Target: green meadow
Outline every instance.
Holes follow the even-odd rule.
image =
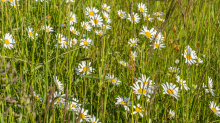
[[[0,123],[77,123],[81,122],[102,123],[189,123],[215,123],[220,122],[220,90],[218,81],[220,76],[220,21],[219,17],[220,11],[220,2],[216,0],[0,0],[0,9]]]

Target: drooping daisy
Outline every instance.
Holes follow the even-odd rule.
[[[86,7],[86,15],[90,16],[88,17],[92,17],[100,10],[98,10],[94,7]]]
[[[177,80],[176,83],[177,81],[180,85],[182,90],[183,87],[186,91],[187,90],[190,88],[188,86],[187,88],[186,81],[182,79],[180,79],[180,76],[176,75]]]
[[[130,110],[128,106],[132,106],[132,101],[129,101],[128,103],[129,98],[126,97],[124,98],[118,96],[117,98],[116,96],[117,102],[114,104],[118,105],[122,105],[125,109],[125,110],[130,111]]]
[[[190,65],[196,63],[196,60],[194,59],[198,59],[197,58],[196,54],[194,50],[192,50],[192,47],[191,49],[189,45],[188,45],[185,50],[184,54],[184,58],[186,58],[186,59],[185,63],[189,63]]]
[[[162,12],[157,12],[152,15],[161,16],[165,14]]]
[[[55,100],[54,104],[56,105],[60,105],[65,103],[65,99],[63,98],[65,98],[65,94],[61,95],[61,92],[58,93],[56,90],[54,94],[54,100],[55,98],[54,102]]]
[[[95,32],[98,36],[102,37],[100,36],[104,36],[102,35],[104,34],[102,30],[95,30]]]
[[[74,24],[72,23],[77,23],[77,19],[76,14],[75,14],[72,12],[70,12],[70,25]]]
[[[161,32],[159,32],[156,38],[154,37],[156,36],[156,30],[155,32],[151,38],[150,37],[150,41],[154,40],[154,39],[155,38],[155,40],[162,41],[164,41],[165,38],[164,37]]]
[[[109,25],[102,24],[101,28],[104,29],[111,29],[111,26]]]
[[[162,86],[164,90],[163,94],[167,94],[176,98],[176,100],[179,95],[178,94],[178,89],[180,88],[176,87],[177,86],[172,83],[169,84],[167,81],[165,85],[164,83],[160,86]]]
[[[79,35],[80,34],[72,25],[70,28],[70,31],[74,34]]]
[[[79,108],[76,113],[78,116],[79,119],[80,117],[80,122],[83,122],[81,121],[86,120],[88,123],[89,121],[91,118],[91,117],[92,116],[88,115],[88,110],[86,110],[83,108]]]
[[[90,120],[91,123],[102,123],[98,121],[100,120],[99,119],[95,119],[97,118],[93,115],[91,119]]]
[[[131,51],[131,57],[133,60],[134,62],[135,60],[135,59],[137,56],[136,51],[132,52],[134,51]]]
[[[179,64],[179,59],[176,59],[175,62],[175,64]]]
[[[157,20],[161,21],[159,22],[164,22],[166,20],[159,17],[157,17]]]
[[[138,39],[136,38],[130,39],[130,42],[127,43],[130,44],[131,47],[133,47],[137,46]]]
[[[175,116],[175,111],[170,109],[169,113],[170,119],[174,118]]]
[[[214,101],[210,101],[210,102],[209,106],[212,111],[219,117],[220,117],[220,108]]]
[[[208,89],[205,89],[206,93],[211,93],[213,97],[214,95],[215,97],[214,90],[212,89],[213,87],[213,83],[211,78],[209,76],[208,78]]]
[[[90,61],[87,65],[86,62],[87,61],[82,61],[82,64],[80,64],[79,63],[78,68],[75,68],[77,75],[80,75],[81,77],[85,75],[89,75],[93,73],[95,69],[91,67],[90,68],[91,63]]]
[[[13,42],[14,44],[15,42],[15,40],[10,33],[6,33],[5,36],[4,35],[2,40],[4,43],[4,47],[9,49],[14,48]]]
[[[127,17],[126,13],[124,11],[120,10],[118,12],[119,17],[123,19],[126,19]]]
[[[28,37],[33,39],[39,35],[36,33],[34,34],[33,28],[28,27],[26,30],[28,31]]]
[[[85,39],[81,39],[80,47],[81,45],[83,48],[87,48],[88,50],[88,47],[92,44],[92,40],[89,38]]]
[[[128,18],[132,23],[134,22],[136,23],[134,24],[139,23],[140,19],[140,18],[138,14],[133,12],[132,15],[128,14]]]
[[[179,71],[179,68],[175,67],[171,67],[167,69],[169,69],[169,72],[176,73],[180,72]]]
[[[144,84],[148,87],[147,88],[153,88],[154,87],[154,83],[153,83],[151,79],[150,81],[150,77],[146,78],[146,75],[143,75],[142,73],[142,77],[139,77],[136,82],[139,82]],[[150,89],[152,90],[154,89]]]
[[[54,81],[59,91],[62,92],[64,88],[62,83],[60,83],[62,82],[58,80],[57,76],[53,76]]]
[[[102,7],[105,11],[110,12],[110,6],[106,6],[108,5],[104,3],[102,6]]]
[[[147,13],[147,9],[145,5],[146,4],[140,3],[138,3],[138,7],[139,11],[143,13]]]
[[[157,49],[162,50],[160,49],[165,47],[162,41],[158,40],[156,40],[153,46],[154,46],[154,49]],[[150,46],[152,46],[151,44]]]
[[[143,116],[143,111],[144,111],[142,106],[139,104],[138,103],[136,107],[135,105],[133,106],[134,110],[131,114],[135,114],[138,113],[142,118]]]
[[[72,38],[74,39],[70,39],[70,47],[72,47],[76,45],[78,41],[76,38]]]
[[[119,85],[121,82],[121,81],[117,79],[114,75],[115,74],[109,75],[109,72],[108,75],[107,74],[106,79],[110,80],[108,81],[115,85]]]
[[[88,31],[91,31],[92,28],[88,22],[83,22],[85,21],[81,22],[81,26],[84,27],[82,28]]]
[[[81,105],[80,103],[79,105],[79,100],[78,100],[75,98],[70,99],[72,100],[70,105],[70,109],[73,111],[77,111],[77,110]]]
[[[106,23],[110,24],[111,22],[111,20],[108,14],[102,14],[104,15],[104,19]]]
[[[152,92],[151,89],[146,86],[146,84],[141,83],[141,84],[140,86],[137,82],[132,84],[134,85],[130,87],[135,91],[133,92],[137,95],[137,99],[139,100],[141,96],[142,95],[147,96],[149,99],[150,97],[149,93],[150,94]]]
[[[127,65],[128,64],[124,61],[120,61],[119,63],[124,66],[126,67]]]
[[[150,14],[144,13],[143,12],[144,20],[150,20],[148,21],[152,22],[153,18],[150,18]]]
[[[100,15],[96,14],[93,16],[92,16],[90,21],[93,26],[96,27],[94,26],[101,27],[103,23],[102,20],[103,22],[103,20]]]
[[[49,26],[46,26],[46,32],[53,32],[53,28]],[[45,26],[43,26],[43,30],[45,30]]]
[[[145,36],[150,39],[154,36],[155,33],[156,35],[156,32],[153,27],[151,30],[146,29],[148,28],[144,26],[143,27],[143,28],[139,34],[141,34]]]

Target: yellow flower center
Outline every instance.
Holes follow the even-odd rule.
[[[100,36],[102,36],[102,34],[100,33],[97,34]]]
[[[173,115],[171,112],[170,114],[171,118]]]
[[[94,19],[94,23],[97,24],[98,24],[99,20],[98,22],[98,19]]]
[[[80,113],[80,116],[83,120],[85,117],[86,116],[82,113]]]
[[[87,26],[84,25],[83,28],[87,29]]]
[[[145,10],[142,8],[140,8],[140,11],[143,12]]]
[[[158,44],[153,45],[158,48],[161,46]]]
[[[76,33],[76,31],[74,30],[71,31],[74,33]]]
[[[123,65],[125,65],[125,63],[120,63]]]
[[[33,36],[33,33],[31,32],[28,33],[30,34],[28,35]]]
[[[177,72],[177,70],[175,69],[173,69],[173,72]]]
[[[139,113],[143,112],[142,111],[142,108],[137,107],[136,109],[135,107],[135,111]]]
[[[75,42],[73,39],[72,41],[73,45]]]
[[[212,111],[215,113],[217,113],[217,110],[214,108],[212,108]]]
[[[132,55],[131,54],[131,58],[134,58],[136,56]]]
[[[86,46],[90,43],[86,41],[85,43],[84,41],[84,45],[86,45]]]
[[[189,54],[187,54],[186,57],[188,60],[191,60],[191,55]]]
[[[72,107],[76,107],[76,105],[72,104]]]
[[[123,17],[123,14],[120,14],[120,17]]]
[[[194,88],[197,88],[197,86],[194,86]]]
[[[62,41],[61,38],[57,38],[59,39],[57,40],[61,42]]]
[[[138,92],[141,93],[146,93],[146,90],[144,89],[139,89]]]
[[[86,71],[84,72],[89,71],[89,68],[87,67],[83,67],[83,71]]]
[[[9,2],[13,2],[13,0],[8,0]]]
[[[147,37],[151,37],[151,33],[149,32],[145,32],[145,34]]]
[[[131,20],[134,21],[135,19],[135,17],[131,17]]]
[[[7,39],[5,39],[5,44],[9,45],[7,44],[9,44],[9,40]]]
[[[67,43],[69,42],[65,41],[65,45],[69,44]]]
[[[142,83],[145,84],[148,86],[149,86],[149,83],[147,82]]]
[[[121,101],[121,104],[126,105],[128,104],[124,101]]]
[[[135,45],[137,43],[132,43],[132,45]]]
[[[39,100],[39,98],[40,97],[36,96],[36,99]]]
[[[111,82],[115,83],[117,81],[115,79],[111,79],[110,78]]]
[[[46,31],[49,31],[49,28],[46,28]]]
[[[160,15],[160,13],[156,13],[156,15]]]
[[[72,18],[71,16],[70,21],[73,21],[73,17]]]
[[[91,11],[90,10],[89,15],[93,16],[95,14],[93,13],[95,12]]]
[[[174,91],[171,89],[167,89],[167,92],[170,94],[174,94]]]
[[[59,97],[56,101],[56,103],[59,103],[61,100]]]
[[[104,7],[105,10],[108,10],[107,7]]]

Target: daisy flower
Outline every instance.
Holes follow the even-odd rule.
[[[102,35],[103,37],[103,33],[104,34],[102,30],[95,30],[95,33],[101,37]]]
[[[58,80],[57,76],[53,76],[54,81],[59,91],[63,91],[64,88],[62,83],[60,83],[62,82]]]
[[[193,84],[192,83],[192,87],[195,89],[199,88],[198,87],[197,85]]]
[[[169,113],[170,119],[174,118],[175,116],[175,111],[170,109]]]
[[[115,77],[114,78],[114,74],[111,75],[110,76],[108,72],[108,76],[107,74],[106,79],[110,80],[108,81],[115,85],[118,85],[122,82],[119,80]]]
[[[157,17],[158,20],[162,22],[163,22],[165,21],[166,20],[159,17]]]
[[[74,24],[72,23],[77,23],[77,19],[76,14],[75,14],[72,12],[70,12],[70,25]]]
[[[198,63],[201,63],[202,65],[203,61],[203,60],[199,58],[198,59]]]
[[[183,86],[185,90],[188,90],[189,89],[186,84],[186,81],[183,80],[179,78],[181,77],[177,75],[176,78],[177,78],[177,82],[181,85],[181,90]]]
[[[20,0],[5,0],[11,2],[19,1]],[[4,0],[0,0],[2,1]]]
[[[54,104],[56,105],[60,105],[65,103],[65,98],[64,100],[65,94],[61,95],[61,92],[58,93],[57,90],[54,94],[54,100],[55,98],[54,102],[55,100]]]
[[[128,64],[124,61],[120,61],[119,63],[124,66],[126,67],[127,65]]]
[[[132,52],[134,51],[131,51],[131,57],[133,60],[134,62],[135,60],[136,56],[137,58],[136,51]]]
[[[162,12],[157,12],[152,15],[161,16],[165,14]]]
[[[101,27],[101,25],[104,23],[102,22],[103,20],[100,15],[96,14],[93,16],[92,16],[90,21],[93,26],[96,27],[94,26]]]
[[[178,89],[180,88],[176,87],[177,86],[172,83],[169,84],[167,81],[165,85],[163,82],[162,86],[164,90],[163,94],[167,94],[176,98],[176,100],[179,95],[178,94]]]
[[[147,12],[147,8],[146,8],[145,4],[141,3],[138,3],[138,8],[140,12],[145,13]]]
[[[68,47],[68,41],[63,41],[59,46],[60,48],[67,49]]]
[[[100,10],[98,10],[94,7],[86,7],[86,15],[90,16],[88,17],[92,17]]]
[[[150,39],[152,38],[155,33],[156,35],[156,32],[153,27],[151,30],[146,29],[148,28],[144,26],[143,27],[143,28],[139,34],[141,34],[145,36]]]
[[[84,27],[82,28],[88,31],[91,31],[92,28],[88,22],[83,22],[85,21],[81,22],[81,26]]]
[[[159,40],[156,40],[154,44],[155,45],[151,45],[149,46],[154,46],[154,49],[157,49],[162,50],[160,49],[165,47],[163,43],[162,45],[163,42]]]
[[[36,94],[34,90],[34,93],[33,91],[35,99],[42,102],[42,97],[40,97],[40,94]]]
[[[72,25],[70,28],[70,31],[74,34],[78,35],[81,34],[77,31],[76,30]]]
[[[143,109],[141,105],[139,104],[138,103],[136,107],[135,105],[133,106],[134,110],[133,113],[130,114],[135,114],[138,113],[142,118],[143,116],[143,112],[142,114],[143,110]]]
[[[150,20],[148,21],[152,22],[153,18],[150,18],[150,14],[144,13],[143,14],[145,20]]]
[[[179,64],[179,59],[176,59],[175,62],[175,64]]]
[[[149,93],[150,94],[152,92],[151,89],[146,86],[146,84],[141,83],[140,87],[139,85],[137,82],[132,84],[134,85],[130,87],[135,91],[133,92],[137,95],[137,99],[139,100],[141,96],[141,95],[148,96],[149,99],[150,97]]]
[[[126,111],[130,111],[129,107],[127,106],[132,106],[132,101],[129,101],[128,103],[129,98],[126,97],[124,98],[118,96],[117,98],[116,96],[117,102],[114,104],[119,105],[125,106],[124,107]]]
[[[190,65],[196,63],[196,60],[194,59],[198,59],[197,58],[196,54],[194,50],[192,50],[192,47],[191,49],[189,45],[188,45],[185,50],[184,54],[184,58],[186,58],[186,59],[185,63],[189,63]]]
[[[79,64],[78,68],[75,68],[77,75],[80,75],[82,77],[84,75],[89,75],[93,73],[95,69],[91,67],[90,68],[91,62],[88,63],[90,64],[86,64],[86,61],[82,61],[82,64]]]
[[[101,28],[104,29],[111,29],[111,26],[109,25],[102,24]]]
[[[136,38],[130,39],[130,42],[127,43],[130,44],[131,47],[133,47],[137,46],[138,39]]]
[[[110,12],[110,6],[106,6],[108,5],[104,3],[102,6],[102,7],[105,11]]]
[[[175,67],[171,67],[167,69],[169,69],[169,72],[176,73],[180,72],[179,71],[179,68]]]
[[[92,40],[89,38],[85,39],[81,39],[80,47],[81,45],[83,48],[87,48],[88,50],[88,47],[92,44]]]
[[[156,40],[160,41],[164,41],[165,38],[164,37],[161,33],[162,32],[159,32],[156,38],[155,37],[156,35],[156,30],[155,32],[151,38],[150,37],[151,41],[155,38],[155,39]]]
[[[103,11],[103,15],[105,19],[103,20],[107,21],[105,22],[109,24],[110,22],[111,24],[111,20],[108,13],[104,12]]]
[[[7,2],[9,0],[1,0],[1,2]]]
[[[46,32],[53,32],[53,28],[49,26],[46,26]],[[43,26],[44,31],[45,30],[45,26]]]
[[[213,88],[213,83],[211,78],[209,76],[208,79],[208,89],[205,89],[206,93],[210,93],[209,92],[213,95],[211,96],[215,96],[214,91],[212,88]]]
[[[81,108],[79,109],[78,109],[76,113],[78,116],[77,120],[80,116],[80,122],[83,122],[81,121],[86,120],[88,123],[91,118],[90,114],[89,116],[88,114],[88,110],[83,109],[85,108]]]
[[[66,3],[73,2],[75,2],[75,0],[66,0]]]
[[[5,36],[4,35],[2,40],[4,43],[4,47],[9,49],[14,48],[13,42],[14,44],[15,42],[15,40],[10,33],[6,33]]]
[[[127,18],[127,16],[125,12],[121,10],[119,10],[118,13],[119,17],[123,19]]]
[[[10,5],[14,7],[15,8],[18,6],[20,6],[18,1],[20,0],[17,0],[17,2],[15,1],[10,2]]]
[[[70,40],[70,47],[75,46],[77,44],[78,40],[75,38],[71,39]]]
[[[139,77],[136,82],[138,83],[139,82],[144,84],[148,87],[146,88],[153,88],[154,86],[154,82],[153,84],[152,79],[151,81],[149,76],[147,79],[145,74],[144,76],[142,73],[142,78]]]
[[[97,118],[93,115],[93,116],[90,120],[90,122],[95,123],[102,123],[98,121],[100,120],[99,119],[95,119]]]
[[[128,14],[128,18],[132,23],[134,22],[136,23],[134,24],[139,23],[140,19],[139,15],[138,14],[133,12],[133,14],[132,15]]]
[[[33,28],[28,27],[26,30],[28,31],[28,37],[33,39],[38,36],[38,35],[36,32],[34,36],[33,32],[34,34],[33,29]]]
[[[220,117],[220,107],[218,106],[217,105],[214,101],[210,101],[210,102],[209,106],[212,111],[219,117]]]
[[[77,111],[77,110],[81,105],[80,103],[79,105],[79,100],[75,99],[77,98],[72,98],[71,105],[70,104],[70,109],[73,111]]]

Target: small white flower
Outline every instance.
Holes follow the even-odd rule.
[[[95,32],[98,36],[102,37],[100,36],[104,36],[102,35],[104,34],[102,30],[95,30]]]
[[[89,38],[85,39],[81,39],[80,47],[81,45],[83,48],[87,48],[88,50],[88,47],[92,44],[92,40]]]
[[[133,47],[137,46],[138,39],[136,38],[130,39],[130,42],[127,43],[130,44],[131,47]]]
[[[138,14],[133,12],[132,15],[128,14],[128,18],[132,23],[134,22],[136,23],[134,24],[139,23],[140,19],[140,18]]]
[[[128,103],[129,98],[126,97],[124,98],[118,96],[117,98],[116,96],[117,102],[114,104],[118,105],[122,105],[125,109],[125,110],[130,111],[130,110],[128,106],[132,106],[132,101],[129,101]]]
[[[15,40],[10,33],[6,33],[5,36],[4,35],[2,40],[4,43],[4,47],[9,49],[14,48],[13,42],[14,44],[15,42]]]
[[[143,116],[143,112],[142,114],[143,110],[143,109],[141,105],[139,104],[138,103],[136,107],[135,105],[133,106],[134,110],[131,114],[135,114],[138,113],[142,118]]]
[[[131,51],[131,57],[133,60],[134,62],[135,60],[136,56],[137,58],[136,51],[132,52],[134,51]]]
[[[145,4],[141,3],[138,3],[138,8],[140,12],[147,13],[147,8],[146,8]]]
[[[108,5],[104,3],[102,6],[102,7],[105,11],[110,12],[110,6],[106,6]]]
[[[124,66],[127,66],[127,63],[124,61],[120,61],[119,63]]]
[[[85,75],[89,75],[93,73],[95,69],[91,67],[90,68],[91,63],[90,61],[87,65],[86,62],[87,61],[82,61],[82,64],[79,64],[78,68],[75,68],[77,75],[80,75],[81,77]]]
[[[179,64],[179,59],[176,59],[175,62],[175,64]]]
[[[46,26],[46,32],[53,32],[53,28],[49,26]],[[44,31],[45,30],[45,26],[43,26]]]
[[[93,26],[96,27],[94,26],[101,27],[103,23],[102,20],[103,22],[103,20],[100,15],[96,14],[95,15],[91,17],[90,21]]]
[[[77,19],[76,14],[75,14],[72,12],[70,12],[70,25],[74,24],[72,23],[77,23]]]
[[[26,30],[28,31],[28,37],[33,39],[39,35],[37,33],[33,34],[34,33],[33,28],[28,27]]]
[[[106,79],[108,79],[110,83],[111,82],[113,84],[118,85],[122,82],[121,81],[117,79],[114,75],[115,74],[109,75],[109,72],[108,75],[107,74]]]
[[[170,119],[174,118],[175,116],[175,111],[170,109],[169,113]]]
[[[70,28],[70,31],[74,34],[79,35],[80,34],[72,25]]]
[[[92,17],[100,10],[98,10],[94,7],[86,7],[86,15],[90,16],[88,17]]]
[[[126,19],[127,17],[126,13],[124,11],[120,10],[118,12],[119,17],[123,19]]]
[[[81,22],[81,26],[84,27],[82,28],[88,31],[91,31],[92,28],[88,22],[83,22],[85,21]]]

